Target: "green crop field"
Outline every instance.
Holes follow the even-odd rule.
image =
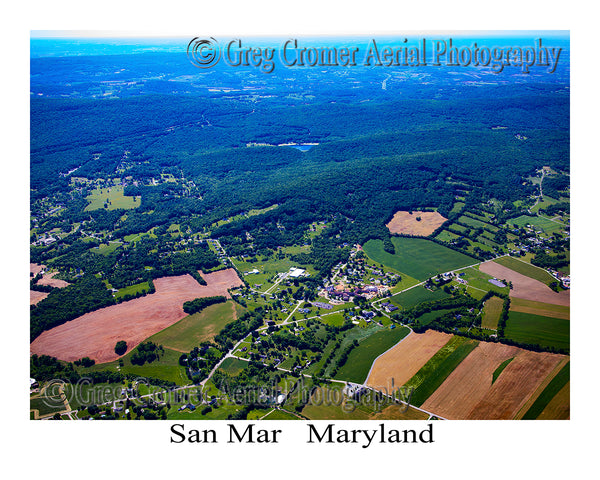
[[[441,289],[437,289],[433,291],[428,290],[421,286],[419,286],[394,296],[389,299],[394,304],[405,309],[411,308],[421,303],[430,301],[439,300],[449,297],[450,295],[445,292]]]
[[[465,205],[465,203],[463,202],[456,202],[453,206],[452,211],[451,209],[450,213],[458,213]]]
[[[519,342],[531,344],[538,344],[543,346],[560,348],[568,350],[570,345],[570,321],[562,319],[555,318],[513,311],[510,311],[505,330],[505,336]]]
[[[150,341],[181,352],[188,352],[204,341],[210,341],[229,323],[235,320],[235,318],[243,313],[244,308],[232,301],[209,306],[202,311],[186,317],[174,324],[149,338]]]
[[[488,229],[495,232],[499,228],[489,224],[471,217],[464,215],[459,217],[458,221],[464,224],[474,228],[480,228]]]
[[[356,383],[363,383],[365,380],[375,359],[402,339],[411,331],[405,327],[397,327],[395,328],[382,330],[360,341],[359,346],[354,348],[349,355],[347,361],[338,371],[334,378],[348,381]]]
[[[535,266],[510,256],[504,256],[494,260],[494,262],[504,266],[521,274],[539,281],[548,285],[556,280],[553,276],[541,268]]]
[[[404,385],[406,387],[415,389],[411,399],[411,404],[417,406],[421,406],[463,360],[475,349],[479,342],[464,337],[454,336]]]
[[[124,187],[120,186],[114,186],[109,188],[95,189],[85,199],[90,203],[86,206],[85,211],[90,211],[104,208],[108,210],[127,209],[133,209],[139,207],[141,203],[139,195],[135,197],[125,196],[124,193]]]
[[[523,419],[536,419],[550,402],[566,384],[570,379],[570,362],[568,362],[552,380],[548,384],[523,417]]]
[[[392,237],[392,242],[395,247],[395,254],[391,254],[385,251],[381,240],[369,240],[363,247],[364,251],[372,260],[395,269],[410,276],[422,281],[436,274],[452,270],[472,264],[477,262],[472,258],[426,239],[399,237]]]
[[[485,301],[482,316],[482,328],[496,329],[504,303],[504,300],[498,297],[494,296]]]

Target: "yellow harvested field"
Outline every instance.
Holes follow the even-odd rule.
[[[511,299],[510,310],[520,312],[533,314],[561,319],[570,320],[570,306],[557,305],[516,298]]]
[[[428,329],[425,333],[419,334],[412,332],[395,346],[376,359],[366,382],[368,386],[378,389],[390,391],[403,385],[414,376],[425,363],[442,347],[451,339],[452,335]]]
[[[407,211],[397,211],[394,215],[391,221],[386,225],[391,233],[405,234],[419,236],[428,236],[443,224],[447,219],[437,212],[428,212],[414,211],[411,213]]]

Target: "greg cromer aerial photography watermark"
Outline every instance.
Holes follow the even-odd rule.
[[[190,406],[202,406],[206,409],[215,409],[225,405],[235,405],[255,408],[277,407],[291,396],[304,405],[331,407],[340,407],[344,413],[350,413],[361,407],[368,407],[378,412],[387,407],[394,405],[402,413],[409,411],[414,388],[394,386],[393,379],[390,390],[386,387],[370,388],[363,385],[349,383],[342,389],[334,389],[305,384],[304,378],[300,378],[298,384],[286,395],[282,395],[280,386],[273,382],[269,383],[256,382],[244,385],[236,385],[224,380],[218,386],[223,395],[210,395],[197,386],[165,389],[153,386],[151,380],[143,377],[138,377],[124,384],[95,385],[92,378],[83,377],[74,383],[63,379],[53,379],[48,382],[40,395],[43,403],[50,408],[62,407],[65,403],[80,405],[92,410],[107,411],[106,407],[116,413],[123,412],[127,415],[129,408],[147,408],[150,413],[153,408],[166,406],[179,406],[181,410],[190,409]]]
[[[302,40],[294,39],[286,40],[276,47],[253,45],[251,41],[234,39],[221,43],[212,37],[207,38],[195,37],[188,44],[187,53],[191,63],[196,67],[204,69],[214,67],[223,59],[224,63],[231,67],[254,67],[265,73],[272,73],[278,64],[283,68],[302,67],[354,67],[358,66],[387,67],[418,67],[422,66],[443,67],[472,67],[489,68],[495,73],[500,73],[506,69],[519,69],[524,73],[530,73],[532,68],[543,67],[550,73],[555,73],[563,47],[547,46],[541,37],[531,41],[531,46],[526,47],[514,45],[504,46],[492,46],[482,45],[476,41],[464,45],[451,38],[445,39],[408,41],[407,37],[392,45],[371,38],[365,45],[305,45]]]

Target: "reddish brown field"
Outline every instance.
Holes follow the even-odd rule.
[[[492,261],[482,263],[479,267],[480,270],[499,279],[504,279],[513,283],[513,287],[508,296],[534,301],[559,305],[570,306],[570,290],[565,290],[558,293],[553,291],[545,284],[537,280],[533,279]]]
[[[57,279],[52,278],[59,273],[58,272],[54,272],[50,274],[46,274],[36,283],[39,285],[47,285],[58,288],[63,288],[71,284],[63,280]]]
[[[512,419],[544,380],[564,357],[560,355],[527,351],[514,347],[498,344],[481,342],[477,348],[454,370],[442,384],[427,400],[421,407],[426,410],[432,411],[448,419]],[[491,384],[493,371],[505,360],[514,356],[515,357],[502,372],[493,385]]]
[[[114,360],[120,357],[114,353],[114,347],[117,341],[126,340],[129,351],[150,336],[177,322],[186,316],[182,307],[184,302],[200,297],[223,295],[229,298],[227,288],[243,285],[233,268],[208,274],[202,274],[208,286],[202,286],[190,275],[171,277],[165,277],[154,280],[156,293],[94,311],[43,333],[30,344],[31,353],[51,355],[66,361],[72,361],[86,356],[102,363]]]
[[[48,293],[30,290],[30,305],[33,305],[38,303],[42,300],[48,296]]]
[[[443,346],[449,341],[452,335],[432,330],[428,330],[423,334],[411,333],[399,343],[376,360],[366,382],[371,387],[391,390],[392,378],[395,387],[400,387],[413,377],[424,364]]]
[[[419,236],[426,236],[432,233],[447,220],[447,219],[437,212],[429,212],[413,211],[412,214],[406,211],[397,211],[394,215],[391,221],[386,225],[391,233],[397,233],[414,235]],[[417,221],[418,216],[421,220]]]

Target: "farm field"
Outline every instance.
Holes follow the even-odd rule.
[[[48,293],[31,290],[30,291],[30,305],[34,305],[38,303],[49,295]]]
[[[470,354],[447,378],[422,406],[426,410],[433,411],[448,419],[512,419],[544,380],[565,357],[561,355],[523,350],[516,347],[493,343],[481,342],[479,347]],[[492,385],[492,374],[499,365],[510,357],[515,357],[504,369]]]
[[[54,278],[59,272],[53,272],[49,274],[45,274],[37,283],[39,285],[46,285],[51,286],[57,288],[63,288],[71,284],[63,280]]]
[[[101,188],[93,190],[85,199],[89,202],[84,211],[91,211],[104,208],[108,210],[127,209],[133,209],[139,207],[141,204],[141,197],[130,197],[124,195],[124,188],[121,186],[113,186],[109,188]]]
[[[399,343],[376,360],[365,383],[372,388],[392,390],[392,383],[396,386],[402,386],[416,374],[419,369],[451,339],[451,335],[432,330],[428,330],[423,334],[411,333]]]
[[[467,266],[476,263],[475,259],[425,239],[398,237],[392,237],[392,242],[395,247],[395,254],[391,254],[385,251],[381,240],[368,240],[363,247],[366,254],[372,259],[377,262],[422,281],[434,275]]]
[[[554,347],[568,350],[570,345],[570,324],[569,320],[538,315],[514,311],[510,311],[505,330],[505,336],[519,342],[529,344],[537,344],[548,347]]]
[[[496,296],[492,296],[492,297],[485,301],[482,317],[482,328],[496,329],[504,303],[504,300]]]
[[[551,304],[517,298],[511,298],[510,311],[535,314],[547,317],[551,317],[560,319],[569,320],[570,318],[570,307],[567,306]]]
[[[504,266],[510,269],[548,285],[556,280],[555,278],[543,269],[520,260],[514,257],[508,256],[504,256],[494,260],[494,262]]]
[[[414,388],[411,403],[417,406],[421,406],[426,399],[430,396],[478,345],[478,341],[459,336],[455,336],[449,340],[447,344],[438,351],[404,386]]]
[[[347,361],[338,371],[334,378],[361,384],[366,380],[372,365],[375,359],[409,334],[410,330],[405,327],[397,327],[393,329],[387,329],[379,331],[359,342],[359,346],[354,348],[349,355]]]
[[[170,326],[149,338],[148,340],[179,352],[186,353],[203,342],[213,340],[214,338],[224,326],[233,321],[240,316],[244,309],[239,305],[232,301],[228,301],[225,303],[215,304],[209,306],[202,311],[185,317],[176,323]]]
[[[422,286],[418,286],[389,298],[392,303],[401,308],[408,309],[413,307],[423,302],[429,301],[440,300],[451,296],[441,289],[437,289],[432,291],[427,289]]]
[[[128,346],[128,351],[150,336],[177,322],[186,316],[182,307],[183,302],[196,298],[218,295],[229,296],[226,288],[242,285],[234,269],[229,269],[202,275],[208,286],[202,286],[190,275],[160,278],[155,280],[156,293],[91,312],[71,321],[44,332],[31,343],[30,349],[32,353],[51,355],[65,361],[73,361],[86,356],[95,360],[99,363],[111,361],[119,357],[113,352],[116,341],[125,340]]]
[[[514,289],[510,290],[509,296],[524,299],[559,305],[570,306],[570,290],[565,290],[558,293],[553,291],[545,284],[508,268],[493,261],[483,262],[479,267],[480,270],[499,279],[503,279],[507,281],[511,281]]]
[[[491,384],[493,373],[502,362],[516,355],[519,350],[515,347],[482,342],[477,345],[456,368],[449,372],[443,383],[439,384],[437,389],[431,392],[422,405],[426,409],[430,409],[446,418],[454,418],[463,419],[468,418],[473,408],[485,395]]]
[[[415,211],[411,212],[405,211],[397,211],[394,215],[391,221],[386,225],[391,233],[421,236],[428,236],[443,224],[447,219],[437,212],[429,212]]]
[[[493,279],[493,276],[489,275],[475,267],[470,267],[459,271],[465,274],[461,277],[466,281],[467,281],[469,286],[479,290],[490,291],[494,291],[499,293],[508,294],[509,290],[508,286],[502,287],[493,284],[488,280]]]

